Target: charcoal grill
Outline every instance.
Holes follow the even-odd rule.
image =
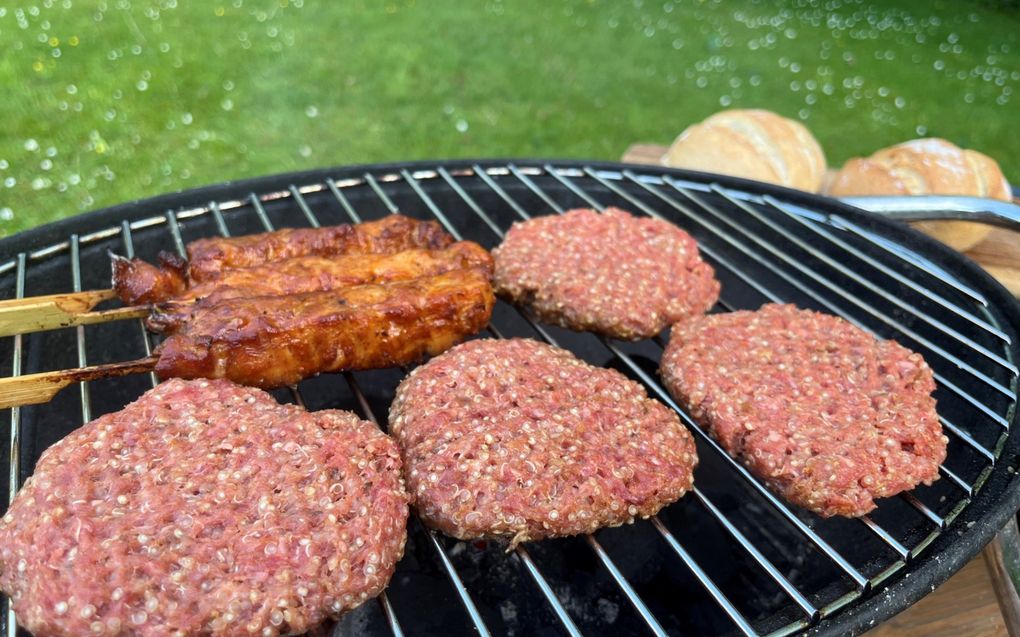
[[[254,233],[279,227],[357,222],[396,212],[438,220],[452,235],[494,247],[514,221],[580,206],[600,208],[613,205],[676,222],[695,236],[723,285],[717,312],[756,307],[767,301],[786,301],[835,314],[923,353],[936,373],[938,409],[950,448],[935,485],[881,501],[877,510],[862,519],[821,519],[778,500],[677,408],[656,377],[664,337],[627,344],[538,324],[502,302],[495,311],[489,336],[528,336],[565,346],[593,364],[614,367],[646,385],[650,394],[675,408],[696,436],[700,460],[693,492],[652,519],[582,537],[529,543],[508,554],[500,544],[455,542],[411,521],[407,550],[385,595],[342,618],[335,635],[848,635],[861,633],[927,594],[975,555],[1018,507],[1016,413],[1020,314],[1013,298],[974,264],[909,228],[832,200],[738,179],[626,164],[522,161],[458,161],[335,168],[226,184],[130,203],[59,222],[0,241],[0,295],[6,299],[109,286],[108,250],[152,260],[162,248],[184,253],[185,242],[201,236]],[[10,410],[9,497],[13,497],[45,448],[87,420],[122,407],[157,381],[152,375],[92,381],[64,391],[49,404]],[[3,338],[0,357],[9,376],[148,356],[154,343],[138,321],[121,322]],[[384,425],[401,369],[311,378],[276,398],[317,408],[349,408]],[[14,617],[7,612],[6,635],[15,634]]]

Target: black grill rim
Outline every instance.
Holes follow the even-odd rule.
[[[359,164],[316,169],[224,182],[138,200],[72,216],[0,240],[0,267],[21,252],[30,252],[65,241],[74,232],[81,235],[119,225],[123,220],[135,220],[228,199],[243,199],[251,193],[286,191],[289,185],[362,177],[366,173],[381,174],[435,170],[440,167],[452,171],[512,166],[522,168],[579,170],[585,168],[618,172],[626,169],[639,174],[665,175],[686,181],[713,184],[757,195],[768,195],[818,213],[843,216],[935,261],[948,272],[968,282],[1005,316],[1014,331],[1020,333],[1020,302],[976,263],[906,224],[876,215],[827,197],[745,179],[652,165],[570,159],[487,158]],[[936,538],[920,557],[908,563],[909,578],[898,574],[891,583],[885,584],[801,634],[815,636],[859,635],[910,606],[947,580],[984,547],[1020,506],[1020,466],[1020,435],[1008,435],[995,467],[962,516]],[[1020,341],[1009,345],[1010,360],[1020,361]],[[1018,423],[1015,402],[1007,416],[1011,427]],[[1018,397],[1016,379],[1012,388]]]

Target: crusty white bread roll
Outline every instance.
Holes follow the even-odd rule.
[[[735,109],[716,113],[700,123],[689,127],[680,134],[662,158],[662,163],[667,166],[731,175],[813,192],[820,190],[826,167],[825,157],[818,142],[802,124],[769,111],[757,109]]]
[[[1010,187],[997,163],[989,157],[976,151],[962,149],[943,139],[927,138],[913,140],[880,150],[866,158],[855,158],[848,161],[832,180],[828,187],[828,194],[835,196],[883,195],[961,195],[992,198],[1007,201],[1011,199]],[[924,222],[915,225],[922,230],[958,250],[965,250],[979,243],[991,231],[987,225],[960,221]]]

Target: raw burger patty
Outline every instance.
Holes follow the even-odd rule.
[[[526,339],[476,340],[458,346],[413,371],[399,386],[390,413],[390,430],[401,446],[411,498],[425,523],[459,539],[509,536],[513,542],[586,533],[653,515],[665,505],[678,499],[692,487],[692,472],[697,460],[692,438],[673,411],[648,397],[642,387],[616,371],[593,367],[564,350]]]
[[[720,286],[711,267],[700,258],[694,239],[681,229],[663,220],[634,216],[622,210],[610,208],[603,213],[588,209],[579,209],[514,224],[501,245],[493,251],[495,262],[494,286],[498,294],[516,304],[528,307],[543,321],[580,331],[592,331],[616,338],[632,340],[654,336],[669,325],[687,317],[703,313],[717,301]]]
[[[383,590],[404,548],[408,498],[401,482],[399,450],[389,437],[347,411],[307,412],[295,405],[281,405],[264,392],[223,381],[167,381],[118,413],[104,415],[49,447],[0,524],[0,587],[13,598],[18,621],[36,635],[287,635],[303,633]]]
[[[840,318],[783,305],[766,305],[762,309],[699,317],[674,326],[662,360],[661,373],[670,392],[726,449],[790,501],[824,516],[862,516],[875,508],[874,498],[887,497],[937,479],[939,466],[946,456],[947,439],[943,436],[931,394],[935,388],[932,372],[921,356],[890,340],[880,340]]]

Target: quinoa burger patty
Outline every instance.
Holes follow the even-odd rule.
[[[385,586],[404,548],[408,498],[401,481],[399,452],[393,441],[372,425],[345,411],[306,412],[298,406],[278,404],[268,393],[222,381],[169,380],[118,412],[97,418],[50,447],[0,523],[0,587],[12,597],[19,622],[37,636],[134,635],[151,637],[173,635],[287,635],[303,633],[378,594]]]
[[[528,307],[543,321],[579,331],[590,331],[621,339],[632,340],[654,336],[671,324],[689,316],[703,313],[717,301],[720,287],[711,267],[701,259],[694,238],[665,220],[634,216],[620,209],[610,208],[601,213],[588,209],[571,210],[560,215],[541,216],[513,225],[502,244],[493,251],[495,262],[494,287],[498,294],[516,304]]]
[[[615,371],[591,366],[569,352],[528,339],[484,340],[463,343],[414,370],[399,386],[390,413],[390,430],[402,448],[409,493],[425,523],[459,539],[507,537],[514,543],[548,537],[579,534],[648,517],[689,491],[697,458],[692,438],[673,411],[648,397],[643,387]]]
[[[935,410],[933,373],[920,355],[892,341],[880,340],[840,318],[784,305],[767,305],[757,311],[743,311],[699,317],[673,326],[660,370],[669,392],[734,456],[742,460],[752,472],[793,503],[825,516],[862,516],[875,508],[874,498],[887,497],[936,480],[948,446]]]

